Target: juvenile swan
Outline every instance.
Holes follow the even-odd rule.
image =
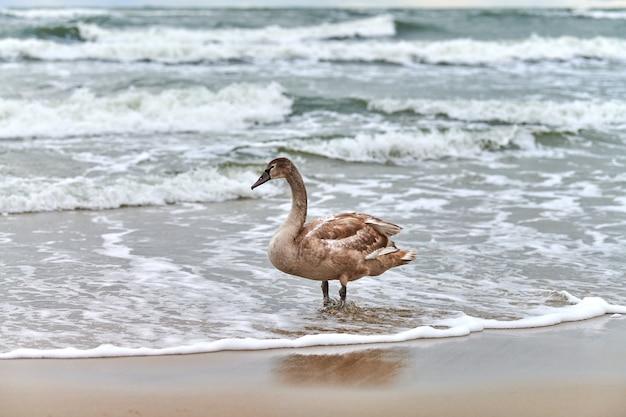
[[[413,250],[401,250],[388,238],[401,231],[401,227],[369,215],[360,213],[346,213],[321,217],[305,224],[307,213],[307,193],[302,177],[293,162],[286,158],[278,158],[269,162],[260,178],[252,185],[253,189],[272,179],[285,178],[290,186],[292,194],[292,206],[288,217],[275,233],[270,242],[268,250],[269,259],[276,268],[286,273],[322,282],[324,305],[330,304],[328,280],[339,280],[341,284],[340,294],[341,306],[345,305],[348,282],[356,280],[364,276],[376,276],[393,267],[405,264],[415,259],[417,252]]]

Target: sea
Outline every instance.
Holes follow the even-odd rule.
[[[2,8],[0,18],[0,358],[66,358],[172,354],[408,341],[422,338],[467,337],[486,329],[550,328],[563,322],[593,319],[622,320],[626,312],[626,9],[354,9]],[[309,218],[348,211],[365,212],[402,226],[396,245],[419,252],[417,260],[377,277],[365,277],[348,285],[348,305],[324,307],[319,283],[276,271],[267,258],[268,241],[290,211],[291,194],[284,181],[276,180],[250,190],[269,160],[279,156],[291,158],[302,172],[309,194]],[[331,280],[330,292],[336,300],[340,284]]]

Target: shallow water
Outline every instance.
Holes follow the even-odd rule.
[[[9,81],[0,85],[0,269],[0,357],[63,356],[67,357],[168,353],[403,340],[461,335],[484,328],[532,327],[626,311],[624,248],[626,244],[626,80],[623,70],[626,35],[621,12],[547,10],[481,11],[390,10],[386,11],[298,10],[263,11],[237,10],[5,10],[0,11],[0,69]],[[323,308],[319,283],[285,275],[270,266],[266,245],[290,208],[287,186],[275,181],[250,191],[266,162],[280,154],[295,160],[309,189],[310,217],[356,209],[403,226],[395,240],[399,247],[419,250],[419,257],[409,265],[349,284],[347,309]],[[331,295],[337,298],[338,284],[331,281]]]

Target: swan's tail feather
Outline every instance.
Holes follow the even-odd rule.
[[[377,258],[377,257],[397,252],[400,250],[395,247],[396,246],[386,246],[388,247],[381,248],[374,251],[365,257],[366,260],[372,260]]]
[[[416,259],[418,252],[415,250],[401,250],[402,255],[400,258],[401,264],[405,264],[412,261]]]

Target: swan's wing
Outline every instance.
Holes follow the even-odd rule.
[[[403,229],[399,226],[382,220],[376,217],[361,213],[342,213],[344,214],[331,215],[325,216],[314,220],[304,226],[304,234],[314,236],[323,239],[339,239],[348,237],[354,235],[361,229],[367,229],[366,226],[370,226],[379,234],[386,237],[392,236],[398,233]]]
[[[399,226],[365,214],[357,213],[345,213],[337,215],[331,215],[316,219],[305,225],[302,235],[306,245],[322,245],[332,251],[338,251],[353,250],[361,253],[368,259],[373,259],[379,256],[397,251],[389,237],[397,233],[401,230]]]

